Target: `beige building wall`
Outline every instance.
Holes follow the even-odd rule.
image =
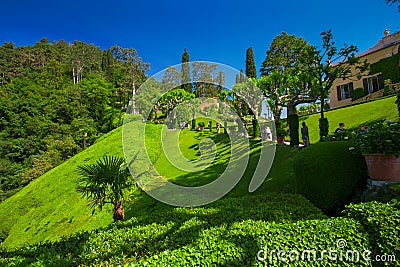
[[[370,64],[375,63],[381,59],[386,58],[398,53],[399,51],[400,32],[395,33],[395,34],[387,36],[381,39],[375,46],[358,55],[362,63],[366,58]],[[342,106],[351,104],[352,102],[351,98],[340,100],[338,99],[337,88],[340,85],[344,85],[353,82],[353,89],[359,88],[363,88],[363,79],[369,77],[378,75],[377,74],[364,76],[359,80],[355,78],[343,80],[344,79],[336,79],[331,89],[330,96],[330,104],[331,108],[336,108]],[[352,68],[353,74],[355,68]],[[389,44],[393,44],[389,46]]]

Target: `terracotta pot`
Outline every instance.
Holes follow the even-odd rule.
[[[280,144],[284,144],[284,140],[285,136],[279,136],[278,134],[277,139],[277,143]]]
[[[364,154],[368,169],[369,173],[371,179],[375,180],[384,181],[400,181],[400,156],[393,155],[375,154]]]

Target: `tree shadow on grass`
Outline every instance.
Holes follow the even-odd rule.
[[[202,236],[205,230],[217,227],[228,229],[233,223],[249,220],[259,220],[271,222],[293,222],[299,220],[318,219],[325,218],[321,212],[300,196],[287,194],[268,194],[261,196],[255,196],[235,198],[225,198],[204,207],[190,208],[177,208],[158,202],[145,194],[140,194],[131,207],[127,209],[127,215],[132,219],[110,225],[104,228],[89,232],[80,233],[57,242],[45,243],[9,252],[1,252],[2,258],[13,258],[23,266],[40,262],[42,264],[48,266],[61,266],[94,265],[114,259],[120,263],[126,260],[132,262],[158,254],[164,251],[175,250],[193,244],[207,237]],[[249,247],[249,253],[253,251],[255,244],[255,240]]]

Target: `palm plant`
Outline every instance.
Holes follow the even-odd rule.
[[[134,185],[130,174],[125,162],[124,158],[115,156],[105,156],[101,159],[97,160],[97,162],[93,164],[85,164],[77,166],[77,172],[80,176],[77,180],[77,191],[90,200],[89,204],[93,209],[92,215],[97,208],[101,210],[104,205],[109,203],[114,205],[113,215],[114,221],[124,220],[124,210],[122,204],[124,200],[124,189]]]

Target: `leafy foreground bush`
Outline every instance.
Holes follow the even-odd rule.
[[[165,205],[156,203],[153,208],[149,207],[149,216],[132,218],[128,221],[114,224],[107,228],[89,232],[80,233],[55,243],[44,243],[11,251],[1,251],[0,265],[23,266],[29,265],[62,266],[85,266],[89,265],[106,266],[124,265],[129,266],[261,266],[269,265],[280,266],[297,266],[371,266],[371,261],[364,260],[362,253],[367,250],[372,251],[370,258],[379,253],[394,254],[398,244],[400,211],[386,204],[370,203],[350,206],[343,217],[328,219],[300,196],[287,194],[250,197],[222,200],[206,207],[198,208],[169,208]],[[292,252],[291,256],[300,260],[290,262],[288,254],[284,255],[278,260],[278,250]],[[346,258],[347,249],[359,252],[357,262],[357,256]],[[285,205],[284,199],[288,200],[288,211],[277,212]],[[338,247],[338,239],[343,239],[346,243],[346,247]],[[279,214],[284,215],[285,219],[279,220]],[[330,256],[322,251],[331,251]],[[247,217],[245,208],[251,213]],[[307,251],[311,251],[309,261]],[[384,237],[387,233],[388,243]],[[299,251],[298,255],[291,251]],[[389,223],[387,218],[392,218]]]
[[[344,212],[347,216],[355,219],[361,223],[365,231],[367,231],[369,235],[369,239],[371,240],[372,250],[379,254],[384,254],[390,252],[395,254],[397,260],[400,265],[400,210],[389,204],[384,204],[377,202],[367,202],[369,203],[353,204],[349,205]]]
[[[174,209],[167,220],[167,213],[162,215],[164,221],[145,224],[136,218],[124,223],[117,223],[106,229],[77,234],[63,241],[36,245],[9,252],[1,252],[0,264],[16,266],[34,265],[59,266],[85,266],[89,265],[108,266],[122,265],[129,266],[263,266],[267,265],[280,266],[353,266],[372,266],[372,262],[363,257],[365,251],[372,251],[368,256],[372,261],[379,254],[398,256],[400,211],[388,204],[376,203],[366,203],[350,206],[345,212],[345,217],[327,219],[277,222],[254,219],[231,221],[224,223],[211,223],[205,220],[206,214],[218,214],[218,207],[186,209]],[[390,261],[388,265],[394,266],[396,262]],[[260,209],[260,214],[266,212]],[[320,217],[315,214],[310,217]],[[281,254],[278,259],[278,250]]]
[[[204,207],[192,208],[176,208],[166,205],[146,196],[141,197],[132,206],[133,211],[126,210],[127,216],[134,217],[125,222],[114,224],[106,228],[90,232],[82,232],[57,242],[49,242],[38,244],[12,251],[7,247],[8,252],[3,251],[1,256],[8,259],[0,260],[0,266],[4,263],[10,264],[19,262],[23,265],[40,262],[47,265],[87,265],[104,263],[112,259],[113,263],[122,263],[125,257],[130,262],[135,262],[167,250],[172,250],[192,244],[203,238],[204,232],[212,228],[216,228],[224,232],[228,231],[231,224],[244,221],[292,222],[307,219],[321,219],[326,218],[321,211],[311,204],[303,196],[290,194],[271,194],[257,196],[223,199]]]
[[[294,160],[294,168],[296,180],[296,191],[306,197],[312,203],[328,214],[336,211],[348,203],[353,194],[366,183],[366,178],[367,170],[363,157],[348,150],[351,146],[351,142],[345,141],[339,141],[335,142],[321,142],[306,148],[298,154]]]

